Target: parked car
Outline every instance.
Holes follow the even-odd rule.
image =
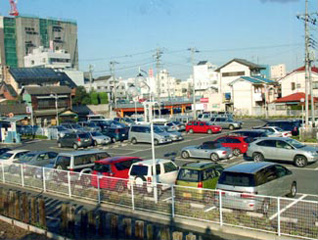
[[[245,163],[232,166],[223,170],[216,187],[221,193],[215,195],[215,202],[218,207],[219,201],[219,194],[222,197],[222,208],[228,208],[253,211],[261,210],[265,214],[267,214],[271,204],[271,200],[268,196],[282,197],[283,196],[295,197],[297,192],[297,185],[296,178],[290,170],[278,164],[266,162],[261,162],[257,163]]]
[[[258,130],[240,130],[229,133],[230,136],[241,136],[246,137],[245,140],[245,142],[249,143],[256,140],[257,139],[263,137],[268,137],[269,132],[265,130],[260,129]]]
[[[128,176],[129,174],[129,180],[127,186],[130,191],[131,185],[134,184],[134,189],[140,191],[144,193],[152,193],[154,188],[153,181],[154,174],[153,173],[153,159],[140,162],[132,164],[129,171]],[[178,172],[178,167],[173,161],[164,159],[156,159],[156,179],[159,184],[157,188],[158,192],[158,195],[160,195],[162,191],[170,188],[171,184],[174,184],[176,180]]]
[[[137,142],[151,143],[151,128],[149,124],[147,125],[134,125],[130,128],[129,133],[129,140],[134,144],[139,143]],[[154,126],[154,144],[157,145],[165,143],[169,143],[173,141],[172,140],[169,135],[168,133],[167,133],[159,127],[158,126]]]
[[[210,134],[215,133],[219,133],[222,131],[222,127],[218,125],[214,124],[210,122],[198,121],[191,121],[186,124],[186,132],[191,133],[206,133]]]
[[[94,146],[101,145],[105,145],[111,143],[111,138],[102,134],[103,133],[97,132],[89,132],[89,134],[92,139],[92,143]]]
[[[180,132],[185,131],[185,123],[178,121],[173,121],[169,123],[167,123],[167,126],[173,128],[174,126],[176,130]]]
[[[267,131],[268,132],[268,136],[271,137],[291,137],[292,135],[291,131],[285,131],[279,127],[273,126],[266,126],[268,127],[263,127],[259,129],[263,129]]]
[[[96,123],[92,122],[82,121],[84,122],[78,122],[79,125],[86,131],[92,132],[101,131],[101,128],[99,126],[98,127]]]
[[[197,158],[210,159],[215,162],[216,162],[223,159],[228,159],[232,157],[232,151],[230,148],[226,148],[224,147],[220,144],[213,142],[208,142],[205,144],[194,146],[190,146],[184,147],[181,151],[181,157],[185,159],[190,158]]]
[[[213,116],[212,113],[202,113],[198,114],[198,120],[201,121],[210,121],[211,117]]]
[[[181,132],[172,129],[167,126],[160,126],[160,128],[164,130],[167,134],[168,132],[168,134],[172,141],[180,141],[184,140],[184,139]]]
[[[138,157],[129,157],[124,156],[120,157],[111,157],[97,161],[95,163],[92,174],[92,181],[91,179],[92,186],[101,188],[112,189],[116,189],[117,192],[123,192],[127,188],[128,174],[130,168],[132,164],[138,162],[142,161],[142,159]],[[113,177],[111,179],[106,177]]]
[[[101,129],[101,133],[111,138],[112,142],[121,141],[121,142],[128,139],[128,133],[129,127],[128,127],[124,124],[120,123],[120,122],[112,120],[94,120],[94,124],[95,122]]]
[[[133,119],[132,119],[128,117],[125,117],[121,118],[115,117],[114,120],[124,124],[128,126],[130,126],[136,123],[135,122]]]
[[[0,155],[0,162],[2,162],[6,164],[11,164],[15,161],[19,159],[20,157],[29,152],[29,150],[17,149],[13,150],[11,150],[4,153]]]
[[[248,148],[248,142],[246,142],[247,137],[237,136],[222,136],[224,137],[220,137],[213,141],[220,144],[224,147],[231,148],[234,156],[238,156],[241,154],[247,153],[246,152]]]
[[[268,121],[264,126],[264,127],[269,126],[275,126],[280,128],[284,130],[285,131],[289,131],[291,132],[293,136],[295,136],[299,135],[299,129],[301,126],[301,122],[296,120],[275,120],[271,121]]]
[[[189,163],[182,166],[179,170],[175,185],[177,185],[176,190],[176,197],[182,199],[190,199],[199,200],[204,199],[210,202],[210,196],[212,196],[202,189],[215,189],[218,179],[224,168],[218,164],[198,162],[196,163]],[[186,188],[191,187],[193,188]]]
[[[220,117],[212,117],[210,120],[211,123],[215,125],[218,125],[225,129],[229,129],[231,130],[238,129],[242,128],[243,122],[238,121],[234,121],[232,118]]]
[[[71,130],[70,130],[61,125],[57,126],[51,126],[49,129],[52,131],[56,131],[57,137],[58,138],[63,137],[66,133],[70,133],[73,131]]]
[[[7,152],[12,150],[9,148],[0,148],[0,155],[6,152]]]
[[[80,124],[72,123],[62,123],[61,126],[65,127],[67,129],[72,132],[78,133],[79,132],[83,132],[86,130],[79,125]]]
[[[256,162],[267,160],[283,161],[292,162],[298,167],[305,167],[309,163],[316,162],[318,159],[318,148],[305,145],[301,143],[294,139],[281,137],[275,138],[262,138],[255,141],[249,144],[248,152],[247,150],[246,154],[247,158],[252,158]]]
[[[105,120],[105,117],[103,115],[95,114],[89,114],[91,115],[87,115],[87,121],[100,120]]]
[[[76,150],[79,148],[86,148],[92,145],[93,142],[92,139],[88,133],[83,133],[83,132],[81,133],[67,133],[62,137],[60,137],[57,141],[58,146],[59,148],[66,147],[72,147]]]

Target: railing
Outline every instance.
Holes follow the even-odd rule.
[[[124,179],[90,174],[86,174],[20,164],[10,164],[0,163],[0,183],[7,183],[35,189],[50,193],[60,194],[76,199],[84,199],[94,202],[111,204],[134,210],[139,210],[168,215],[172,218],[176,217],[187,218],[204,222],[212,222],[221,225],[225,225],[273,233],[278,235],[293,236],[300,238],[313,239],[318,239],[318,196],[311,195],[304,195],[293,198],[277,197],[243,194],[239,193],[173,185],[160,184],[154,185],[148,182],[131,181]]]

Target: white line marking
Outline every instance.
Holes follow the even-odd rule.
[[[169,200],[173,198],[171,197],[169,197],[163,200],[162,201],[164,202]]]
[[[279,212],[281,214],[286,211],[286,210],[294,205],[298,202],[305,198],[306,196],[307,198],[307,194],[304,195],[298,199],[296,199],[296,200],[292,202],[284,208]],[[273,220],[278,214],[279,213],[276,213],[270,217],[269,220]]]
[[[204,211],[204,212],[208,212],[214,209],[217,209],[215,208],[217,207],[213,206],[209,208]]]

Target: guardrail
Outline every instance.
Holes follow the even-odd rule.
[[[200,188],[186,187],[175,185],[159,184],[155,185],[151,182],[139,183],[135,181],[107,176],[88,174],[39,167],[22,164],[6,164],[2,162],[0,166],[0,182],[7,183],[40,190],[49,193],[62,194],[75,199],[81,198],[94,202],[111,204],[134,210],[141,210],[177,217],[187,218],[196,220],[216,223],[221,225],[226,225],[272,233],[279,235],[291,236],[300,238],[313,239],[318,239],[318,202],[315,197],[305,195],[295,198],[276,197],[244,194]]]

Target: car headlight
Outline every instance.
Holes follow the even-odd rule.
[[[318,155],[318,153],[315,151],[311,151],[311,154],[314,155]]]

